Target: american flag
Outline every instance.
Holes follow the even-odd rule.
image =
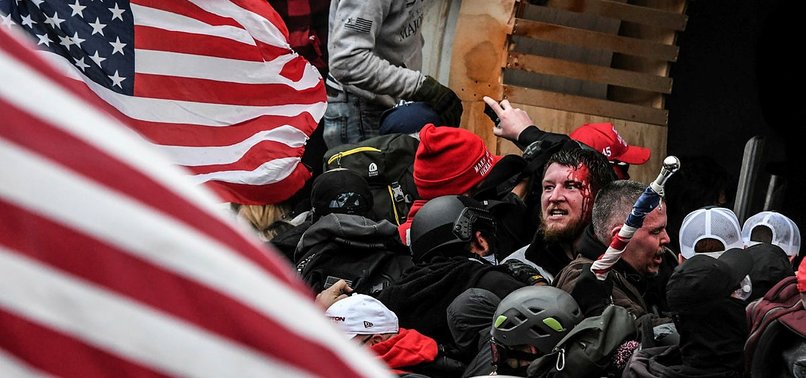
[[[119,111],[128,124],[166,153],[174,163],[189,168],[195,183],[208,183],[225,201],[246,204],[278,203],[290,197],[310,178],[310,172],[300,163],[306,142],[324,113],[326,98],[323,81],[318,71],[290,48],[287,42],[288,31],[278,15],[265,0],[135,0],[0,0],[0,27],[20,26],[30,34],[43,55],[69,76],[84,82],[88,88]]]
[[[367,352],[350,343],[313,305],[313,295],[278,254],[257,241],[250,231],[222,215],[214,193],[189,181],[185,169],[167,163],[165,157],[103,109],[109,106],[42,60],[25,40],[0,28],[0,106],[3,110],[0,135],[0,377],[57,376],[63,377],[164,376],[209,377],[325,376],[329,377],[390,376],[386,368]]]

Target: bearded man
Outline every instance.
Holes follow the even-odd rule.
[[[540,225],[531,243],[508,256],[504,261],[514,259],[528,263],[536,267],[544,277],[550,280],[576,257],[575,245],[582,235],[586,227],[591,224],[591,218],[594,200],[599,189],[616,179],[615,175],[606,157],[596,151],[580,148],[559,151],[552,155],[546,163],[542,181]]]

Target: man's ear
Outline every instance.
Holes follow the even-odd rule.
[[[470,245],[470,252],[477,255],[482,257],[488,255],[492,252],[491,250],[489,241],[484,237],[480,231],[475,231]]]

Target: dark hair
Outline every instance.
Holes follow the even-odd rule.
[[[718,252],[726,250],[726,246],[722,242],[717,239],[711,238],[704,238],[696,242],[693,248],[695,253],[701,253]]]
[[[756,241],[768,243],[773,244],[773,232],[771,228],[765,225],[761,224],[762,225],[757,225],[752,229],[750,237],[750,241]]]
[[[561,150],[553,154],[546,163],[543,172],[544,176],[549,166],[554,163],[569,167],[576,167],[583,165],[588,168],[591,191],[594,195],[606,184],[616,180],[616,176],[607,159],[603,154],[593,150],[581,148],[576,149]]]

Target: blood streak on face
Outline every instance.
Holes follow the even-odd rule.
[[[589,181],[590,170],[583,164],[579,164],[576,169],[571,171],[569,179],[580,183],[579,190],[581,197],[581,209],[582,218],[586,223],[590,221],[591,217],[593,204],[595,197]]]

